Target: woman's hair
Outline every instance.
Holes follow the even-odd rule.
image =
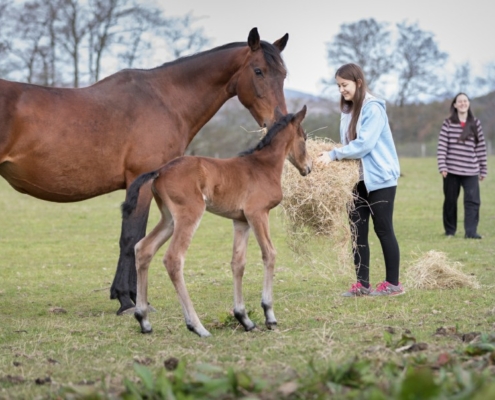
[[[467,119],[461,135],[459,141],[464,142],[472,133],[476,144],[478,141],[478,134],[476,121],[471,109],[470,105],[467,113]],[[450,108],[450,114],[449,119],[451,123],[460,124],[460,121],[458,116],[458,112],[454,105],[456,103],[457,99],[460,95],[464,95],[470,100],[466,93],[460,92],[454,98],[451,103]]]
[[[350,141],[355,139],[357,136],[356,127],[357,129],[357,124],[367,90],[367,86],[363,71],[360,66],[350,63],[341,66],[335,73],[335,78],[339,77],[346,80],[350,80],[356,83],[356,91],[352,101],[347,101],[342,95],[340,101],[340,108],[343,113],[352,113],[352,115],[347,134]]]

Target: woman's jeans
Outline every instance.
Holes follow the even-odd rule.
[[[443,208],[443,222],[446,235],[455,235],[457,227],[457,205],[461,187],[463,188],[464,194],[464,227],[466,236],[471,237],[477,234],[477,228],[479,221],[479,211],[481,203],[480,199],[479,180],[479,176],[464,176],[448,173],[443,180],[444,201]]]

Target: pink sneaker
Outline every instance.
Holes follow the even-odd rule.
[[[355,297],[369,295],[371,291],[371,287],[367,288],[363,286],[360,282],[358,282],[352,285],[350,290],[342,294],[342,296],[347,297]]]
[[[393,285],[386,281],[384,281],[379,284],[378,284],[376,289],[370,293],[371,296],[375,296],[400,295],[404,294],[405,292],[400,282],[399,282],[397,286]]]

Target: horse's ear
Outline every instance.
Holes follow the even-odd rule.
[[[260,37],[258,31],[256,27],[254,27],[250,32],[248,38],[248,44],[252,51],[255,51],[259,49],[260,47]]]
[[[306,105],[304,105],[300,111],[294,116],[294,121],[300,124],[304,119],[306,115],[307,109]]]
[[[287,44],[289,36],[289,35],[287,32],[283,37],[277,40],[273,43],[274,46],[278,48],[281,53],[285,48]]]

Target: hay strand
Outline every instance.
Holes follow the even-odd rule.
[[[462,264],[459,262],[453,262],[448,259],[446,254],[440,251],[430,250],[422,255],[411,265],[406,270],[405,275],[408,287],[418,289],[450,289],[466,287],[479,289],[480,285],[474,276],[468,275],[462,272]]]

